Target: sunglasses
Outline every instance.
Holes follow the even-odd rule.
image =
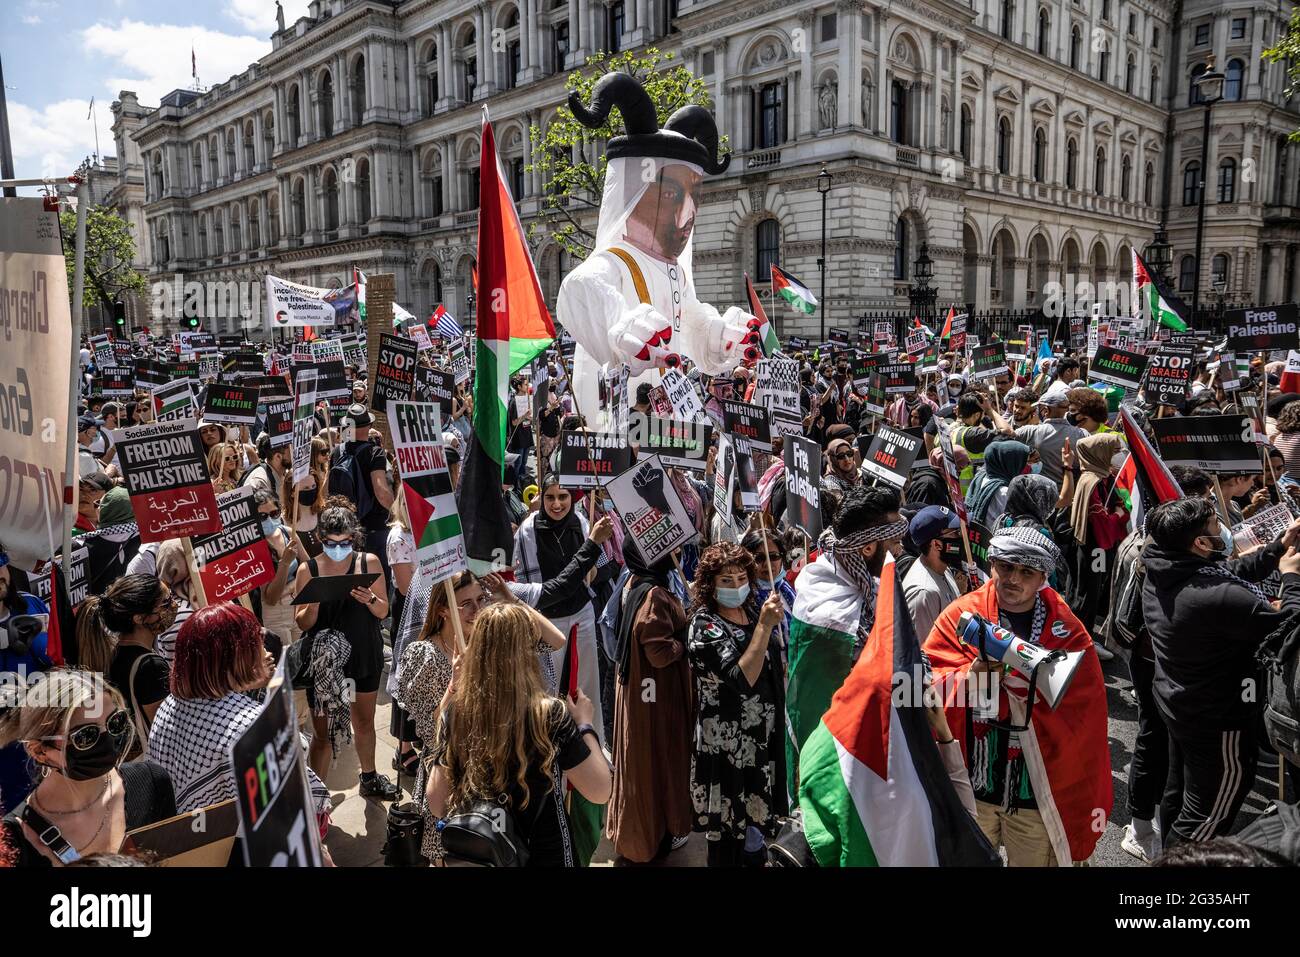
[[[271,512],[259,513],[259,515],[262,520],[268,519],[278,520],[281,516],[282,512],[279,508]]]
[[[119,709],[111,713],[103,726],[92,723],[81,725],[71,729],[65,738],[75,750],[82,752],[90,750],[98,743],[102,734],[106,732],[116,738],[127,736],[131,726],[130,715],[124,710]],[[40,740],[65,740],[64,735],[42,737]]]
[[[841,451],[833,455],[834,459],[838,461],[849,459],[853,459],[854,453],[850,451]]]

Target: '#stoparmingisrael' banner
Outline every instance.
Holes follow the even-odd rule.
[[[416,575],[430,586],[451,577],[468,566],[461,522],[447,465],[442,435],[440,411],[436,403],[389,402],[389,421],[393,431],[394,446],[416,551]]]
[[[49,557],[51,539],[61,540],[63,525],[63,493],[68,443],[68,386],[77,380],[71,365],[71,329],[67,276],[56,213],[45,211],[41,198],[0,198],[0,353],[0,471],[6,474],[5,490],[0,496],[0,533],[13,563],[29,569],[37,559]]]
[[[333,304],[325,298],[331,291],[326,289],[306,286],[267,274],[266,283],[268,329],[307,326],[329,326],[335,323],[336,312]]]

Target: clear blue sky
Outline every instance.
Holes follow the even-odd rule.
[[[173,89],[191,87],[191,48],[197,61],[199,80],[203,87],[222,82],[271,50],[270,36],[275,28],[275,0],[105,0],[3,0],[3,27],[0,31],[0,48],[17,176],[67,175],[95,149],[95,123],[88,116],[90,100],[94,97],[101,154],[114,155],[110,106],[121,89],[135,90],[144,106],[156,106],[160,96]],[[283,0],[287,24],[306,13],[307,0]]]

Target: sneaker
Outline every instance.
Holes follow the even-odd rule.
[[[1144,840],[1138,837],[1132,824],[1125,825],[1124,834],[1121,841],[1121,847],[1124,851],[1145,863],[1149,864],[1161,853],[1161,840],[1159,832],[1153,830],[1148,838]]]
[[[359,778],[359,793],[362,797],[373,798],[383,801],[391,801],[396,799],[399,794],[398,788],[386,775],[376,774],[371,780]]]
[[[1094,640],[1093,645],[1095,650],[1100,661],[1105,662],[1111,661],[1115,656],[1113,652],[1100,643]]]
[[[681,836],[673,836],[671,843],[671,851],[675,851],[687,845],[690,836],[689,835]]]

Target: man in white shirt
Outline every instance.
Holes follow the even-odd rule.
[[[1058,380],[1048,387],[1039,400],[1041,423],[1021,426],[1015,429],[1016,438],[1038,452],[1042,467],[1042,474],[1060,486],[1063,480],[1063,467],[1061,461],[1061,451],[1067,438],[1074,445],[1088,434],[1085,430],[1068,422],[1066,417],[1069,407],[1069,387]]]
[[[919,640],[924,641],[942,611],[959,596],[958,586],[951,569],[960,567],[964,554],[960,538],[960,522],[955,511],[942,506],[930,505],[920,510],[912,519],[909,526],[910,536],[920,555],[912,565],[903,581],[904,594]]]

